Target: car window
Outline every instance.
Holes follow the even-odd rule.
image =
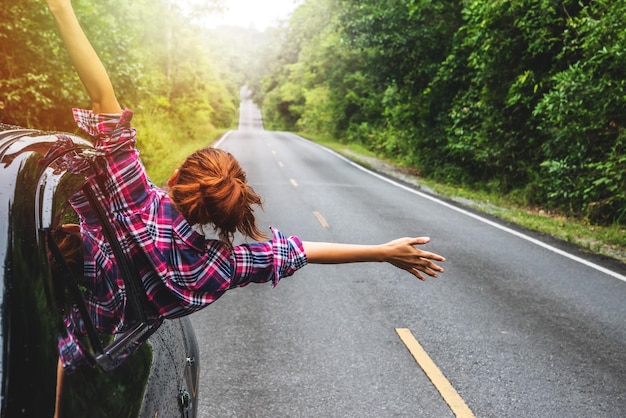
[[[70,372],[59,372],[57,389],[58,407],[57,416],[83,416],[86,411],[90,411],[90,416],[137,416],[141,407],[142,397],[149,375],[152,358],[152,347],[144,340],[159,326],[158,322],[130,324],[123,332],[110,332],[96,327],[98,313],[90,309],[88,301],[97,289],[85,279],[83,272],[83,244],[79,228],[79,218],[69,201],[79,193],[86,180],[80,175],[69,173],[59,158],[49,163],[39,180],[36,193],[38,224],[42,242],[45,246],[50,272],[51,289],[57,308],[57,313],[63,325],[59,337],[59,365],[65,361]]]

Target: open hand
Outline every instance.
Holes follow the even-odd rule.
[[[423,245],[430,242],[430,238],[426,237],[422,237],[410,238],[406,237],[397,239],[384,244],[385,248],[385,261],[412,274],[416,277],[423,281],[426,279],[422,273],[432,277],[438,277],[438,273],[444,272],[444,269],[433,261],[445,262],[445,258],[437,254],[416,248],[416,245]]]

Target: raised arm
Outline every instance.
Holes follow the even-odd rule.
[[[444,269],[433,261],[445,262],[445,258],[437,254],[420,250],[414,246],[426,244],[431,240],[425,237],[417,238],[402,238],[378,245],[363,245],[328,243],[304,241],[303,246],[309,263],[318,264],[338,264],[358,262],[387,262],[412,274],[421,280],[425,280],[423,273],[436,278]]]
[[[91,99],[94,113],[121,113],[122,109],[118,102],[110,79],[101,61],[83,31],[76,17],[70,0],[46,0],[49,8],[55,20],[73,65],[77,72]]]

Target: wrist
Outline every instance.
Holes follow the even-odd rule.
[[[377,252],[376,261],[381,262],[388,262],[390,258],[390,246],[387,244],[380,244],[376,246]]]

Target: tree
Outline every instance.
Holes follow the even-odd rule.
[[[539,128],[547,134],[542,148],[544,159],[541,165],[541,176],[540,189],[544,194],[544,200],[553,207],[566,209],[571,213],[583,213],[592,220],[598,222],[626,221],[626,160],[624,156],[626,116],[626,58],[623,51],[626,32],[625,2],[620,2],[592,1],[577,14],[570,13],[567,22],[566,44],[559,59],[570,64],[550,78],[550,88],[535,107],[534,114]]]

